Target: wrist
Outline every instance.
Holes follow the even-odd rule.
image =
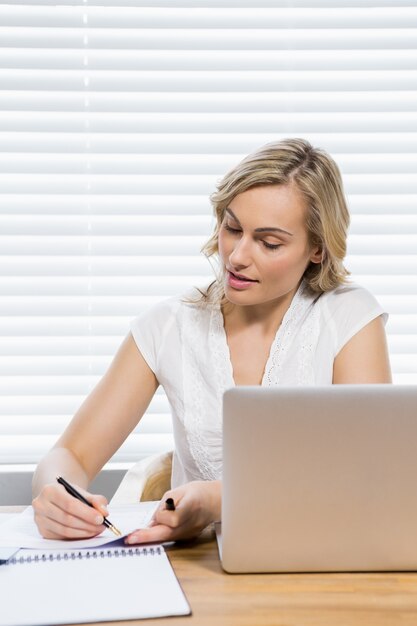
[[[215,522],[221,520],[221,510],[222,488],[222,483],[219,479],[215,481],[210,481],[209,485],[210,497],[210,501],[211,521]]]

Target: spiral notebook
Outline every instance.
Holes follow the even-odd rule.
[[[129,620],[190,614],[190,608],[173,570],[163,546],[102,548],[78,550],[20,550],[16,556],[0,567],[0,626],[43,626],[64,624]]]

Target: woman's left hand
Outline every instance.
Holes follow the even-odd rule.
[[[194,538],[209,524],[221,519],[221,481],[193,481],[175,489],[166,492],[153,516],[151,523],[147,528],[135,530],[125,538],[125,543],[130,544],[157,542],[163,542]],[[172,498],[175,504],[175,511],[167,510],[165,502],[167,498]]]

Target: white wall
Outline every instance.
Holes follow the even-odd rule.
[[[0,506],[7,505],[29,505],[31,502],[31,486],[32,478],[35,466],[8,466],[0,467]],[[94,493],[99,493],[106,496],[110,500],[117,488],[125,473],[127,468],[114,468],[104,469],[93,482],[90,487],[90,491]]]

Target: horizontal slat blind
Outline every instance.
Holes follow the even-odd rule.
[[[80,0],[71,2],[16,0],[0,6],[0,463],[35,463],[53,443],[83,399],[104,372],[128,328],[130,319],[162,298],[209,280],[211,268],[198,252],[214,225],[208,198],[221,175],[251,150],[281,137],[302,136],[331,152],[341,166],[352,215],[347,264],[356,280],[370,289],[390,313],[389,343],[395,383],[417,383],[417,1],[335,0],[194,1]],[[164,393],[158,392],[141,423],[113,459],[130,462],[173,445],[168,406]]]

